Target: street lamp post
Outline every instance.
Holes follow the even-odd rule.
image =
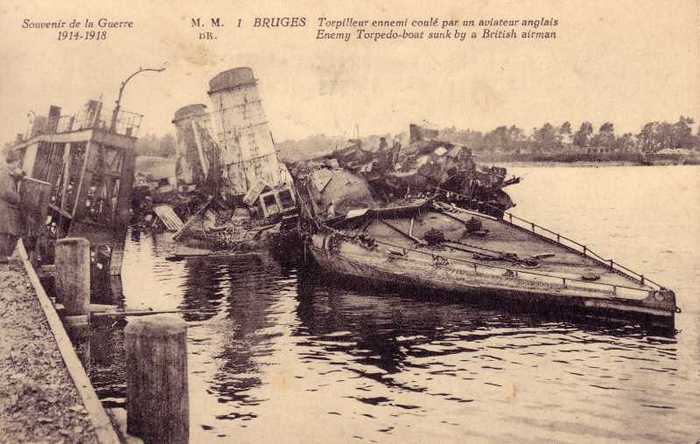
[[[143,72],[149,71],[156,72],[161,72],[165,70],[165,67],[159,68],[145,68],[139,67],[139,69],[135,72],[126,78],[121,84],[117,100],[115,102],[115,107],[113,111],[110,127],[110,132],[116,132],[116,127],[118,116],[120,110],[120,106],[124,90],[128,82],[134,77],[139,74]]]

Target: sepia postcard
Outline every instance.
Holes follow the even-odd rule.
[[[296,1],[69,1],[7,0],[0,5],[0,378],[0,442],[133,443],[482,443],[700,443],[700,0],[590,0]]]

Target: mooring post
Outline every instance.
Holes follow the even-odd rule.
[[[64,305],[66,316],[80,316],[87,315],[89,311],[90,295],[90,244],[88,240],[83,238],[64,238],[56,241],[55,253],[56,285],[57,300]]]
[[[91,270],[90,255],[90,244],[88,240],[83,238],[64,238],[56,241],[55,252],[55,270],[56,294],[57,300],[64,305],[64,323],[68,334],[77,350],[85,369],[89,369],[91,361],[90,326],[89,314],[91,287],[90,274]]]
[[[189,414],[186,339],[186,323],[180,318],[167,315],[156,315],[142,318],[131,318],[124,331],[125,336],[127,393],[127,432],[141,438],[146,443],[187,443],[189,438]]]

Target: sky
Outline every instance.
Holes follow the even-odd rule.
[[[0,58],[0,139],[11,140],[26,128],[29,113],[46,114],[50,104],[62,105],[65,114],[76,112],[87,99],[100,98],[111,108],[122,80],[140,67],[168,66],[163,73],[142,73],[129,83],[121,106],[144,115],[141,134],[173,132],[172,115],[180,107],[194,103],[208,104],[208,80],[224,69],[247,65],[254,70],[271,129],[276,140],[298,139],[314,134],[351,136],[357,126],[362,135],[405,131],[409,123],[426,121],[438,127],[453,126],[486,131],[503,124],[515,124],[529,131],[545,122],[553,123],[591,121],[597,126],[608,120],[614,122],[617,132],[638,132],[642,124],[655,120],[675,121],[682,114],[700,119],[700,1],[513,1],[349,2],[313,1],[283,2],[223,0],[198,3],[190,1],[117,2],[107,1],[56,5],[45,2],[6,0],[0,6]],[[351,42],[315,40],[318,16],[331,18],[408,19],[557,18],[557,39],[537,41],[507,40]],[[57,41],[57,30],[22,29],[22,21],[100,19],[134,21],[134,29],[109,29],[106,42]],[[305,28],[263,29],[249,26],[255,17],[306,17]],[[216,31],[217,40],[198,40],[198,30],[191,28],[192,17],[220,17],[225,26]],[[239,17],[244,20],[241,28],[235,27]]]

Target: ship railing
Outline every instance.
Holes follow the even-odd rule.
[[[529,282],[554,285],[559,288],[566,289],[574,288],[599,291],[603,288],[610,294],[614,296],[635,295],[651,296],[655,290],[608,283],[604,282],[588,281],[582,279],[527,270],[503,266],[486,264],[459,258],[439,256],[439,252],[431,252],[419,249],[406,248],[402,246],[379,240],[375,240],[376,243],[400,250],[404,250],[421,254],[431,256],[437,267],[443,267],[458,274],[466,273],[467,271],[449,267],[449,262],[453,261],[459,263],[469,265],[475,274],[486,274],[496,277],[506,278],[510,277],[514,278],[531,277],[538,278]],[[333,231],[338,232],[330,227],[325,227]],[[445,259],[441,264],[439,258]]]
[[[510,212],[504,213],[503,221],[519,228],[524,229],[545,239],[551,241],[575,251],[593,259],[612,270],[637,280],[642,285],[648,285],[660,289],[664,289],[663,286],[645,276],[634,271],[610,258],[605,258],[599,254],[593,251],[585,245],[578,242],[562,234],[515,215]]]
[[[95,124],[101,129],[109,130],[115,133],[132,137],[137,137],[139,132],[143,117],[143,114],[137,113],[122,109],[118,109],[114,129],[110,129],[113,116],[113,109],[102,108],[99,119]]]
[[[554,231],[523,218],[515,215],[510,212],[504,212],[501,220],[513,226],[530,232],[544,239],[562,246],[588,257],[618,273],[638,281],[642,285],[647,285],[657,290],[665,289],[665,287],[643,275],[636,272],[610,258],[605,258],[599,254],[591,250],[585,245],[578,242],[560,233]],[[449,192],[464,198],[469,197],[459,193],[443,189],[439,187],[435,187],[436,191]],[[489,207],[499,213],[503,210],[482,201],[482,206]],[[459,209],[458,207],[452,206],[452,208]]]
[[[61,133],[71,131],[71,127],[73,124],[74,116],[65,115],[64,116],[60,116],[56,119],[50,119],[49,122],[50,128],[55,128],[55,133]]]
[[[29,127],[24,136],[25,140],[30,138],[38,134],[58,134],[89,129],[96,129],[106,131],[110,131],[111,121],[113,117],[113,110],[99,107],[99,111],[95,110],[82,110],[70,115],[61,115],[48,119],[45,124],[38,128]],[[141,125],[143,115],[125,110],[119,110],[116,117],[114,132],[118,134],[134,137],[136,137]]]

